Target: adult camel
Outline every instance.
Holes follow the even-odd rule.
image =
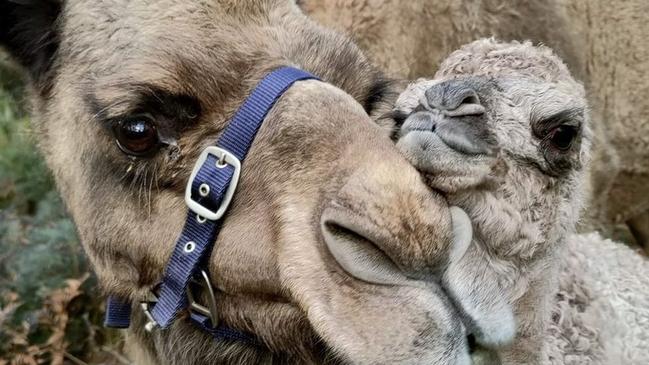
[[[454,248],[453,228],[463,231],[444,199],[429,189],[389,139],[390,129],[377,126],[368,115],[382,114],[392,102],[390,86],[348,39],[322,27],[308,19],[292,0],[161,0],[136,2],[124,0],[7,0],[0,2],[0,41],[28,73],[33,117],[39,145],[52,172],[103,290],[135,304],[127,343],[136,362],[153,364],[254,363],[467,363],[466,336],[455,309],[437,284]],[[296,82],[277,100],[264,121],[243,164],[238,187],[205,266],[215,293],[219,324],[254,337],[254,343],[217,339],[188,320],[189,309],[182,310],[170,327],[149,332],[144,329],[145,313],[138,308],[158,285],[187,215],[184,188],[200,152],[217,140],[237,109],[265,75],[281,66],[299,67],[323,79]],[[194,252],[189,242],[178,242],[188,252]]]

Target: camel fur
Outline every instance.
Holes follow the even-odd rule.
[[[561,254],[558,291],[555,297],[555,303],[546,333],[547,343],[545,364],[557,365],[564,364],[582,364],[605,365],[620,364],[639,365],[649,363],[649,294],[646,289],[649,285],[649,261],[638,252],[622,244],[604,238],[597,233],[570,235]]]

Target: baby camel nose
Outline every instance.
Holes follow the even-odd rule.
[[[422,103],[430,109],[435,109],[448,116],[455,117],[471,115],[480,115],[484,113],[485,109],[482,105],[476,91],[471,85],[470,80],[448,80],[432,86],[426,91]]]
[[[401,127],[400,133],[402,137],[399,143],[402,148],[406,146],[407,154],[428,166],[430,161],[435,161],[439,159],[440,150],[429,148],[438,145],[437,142],[441,142],[457,152],[468,155],[484,155],[493,156],[497,149],[497,142],[495,136],[490,130],[489,117],[486,113],[486,107],[480,102],[479,92],[481,80],[467,78],[443,81],[429,86],[420,98],[420,105],[416,108],[414,113],[410,114]]]

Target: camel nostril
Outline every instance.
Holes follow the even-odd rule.
[[[460,105],[467,104],[480,104],[480,101],[477,95],[473,94],[464,98],[460,103]]]
[[[481,102],[477,91],[471,86],[471,82],[466,80],[449,80],[432,86],[426,91],[424,100],[430,109],[435,109],[441,111],[444,115],[456,117],[471,115],[479,115],[484,113],[485,109]]]
[[[442,196],[425,185],[418,171],[400,155],[387,153],[380,155],[363,151],[367,153],[368,161],[359,166],[325,204],[319,223],[321,241],[334,260],[349,275],[367,282],[397,286],[418,287],[441,277],[440,271],[448,261],[448,250],[451,244],[452,227],[448,204]]]
[[[358,215],[354,214],[339,206],[331,206],[324,211],[321,221],[321,227],[325,243],[330,252],[342,269],[352,276],[367,282],[378,284],[398,285],[408,281],[407,277],[397,266],[375,243],[376,238],[368,231],[372,230],[371,225]]]
[[[482,105],[478,96],[476,92],[472,89],[465,89],[460,91],[458,95],[456,100],[460,100],[459,103],[456,102],[448,105],[454,106],[442,111],[442,113],[447,116],[456,117],[475,115],[479,115],[484,114],[485,110],[484,106]]]

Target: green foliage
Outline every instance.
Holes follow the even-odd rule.
[[[31,139],[31,133],[25,111],[20,106],[20,101],[23,90],[17,71],[0,63],[0,202],[0,208],[9,208],[17,209],[22,212],[33,212],[35,202],[41,201],[53,188],[51,176],[47,173],[41,158],[37,152]]]
[[[102,307],[101,298],[96,291],[94,278],[91,274],[75,230],[54,187],[53,181],[35,145],[27,114],[21,103],[24,91],[19,72],[3,61],[0,52],[0,363],[67,363],[66,359],[75,358],[96,362],[101,353],[99,344],[106,343],[106,333],[101,326]]]

